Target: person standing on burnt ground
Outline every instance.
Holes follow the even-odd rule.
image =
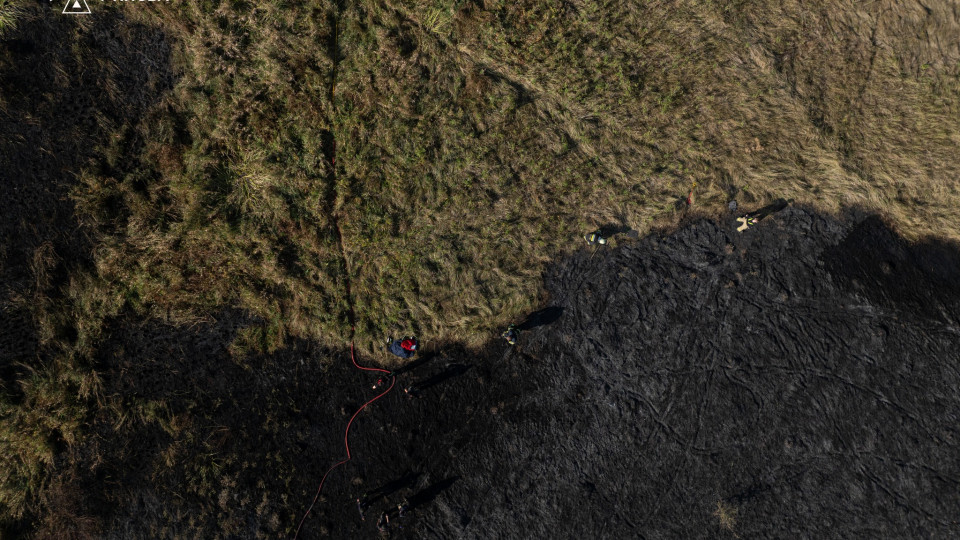
[[[776,212],[780,211],[786,208],[794,200],[778,199],[772,203],[753,212],[748,213],[738,217],[736,221],[740,224],[737,228],[737,232],[742,232],[748,228],[751,227],[761,220]]]
[[[421,388],[415,383],[411,383],[410,385],[406,386],[403,390],[406,396],[412,398],[421,398]]]
[[[510,324],[507,329],[501,335],[506,341],[511,346],[515,345],[519,334],[519,330],[515,324]]]
[[[382,512],[377,522],[377,529],[381,534],[385,535],[389,532],[391,525],[394,525],[401,530],[403,527],[399,519],[407,517],[410,507],[409,501],[405,498],[394,508],[390,508]],[[395,512],[397,514],[391,523],[391,515]]]
[[[397,518],[405,518],[409,509],[409,502],[405,497],[397,506]]]
[[[361,521],[365,521],[365,510],[369,507],[370,503],[367,494],[365,494],[362,496],[357,498],[357,507],[360,515]]]
[[[401,477],[391,480],[373,489],[363,491],[361,495],[356,498],[357,506],[359,512],[362,520],[365,520],[365,514],[371,507],[380,501],[386,499],[399,492],[406,493],[415,482],[421,477],[421,473],[415,472],[407,469]],[[409,507],[406,496],[403,496],[401,504],[397,506],[398,511],[403,507],[404,513]]]
[[[409,507],[409,502],[405,497],[396,507],[388,508],[381,516],[380,521],[378,521],[378,529],[381,533],[388,532],[389,527],[394,526],[399,529],[403,529],[403,526],[400,520],[408,515]],[[393,514],[393,520],[390,519]]]
[[[563,312],[563,308],[555,306],[549,306],[528,315],[524,321],[520,324],[510,324],[506,330],[501,335],[509,345],[514,346],[517,342],[521,331],[531,330],[538,327],[551,324],[559,318]]]
[[[387,533],[389,529],[390,521],[389,515],[389,511],[384,511],[379,518],[377,522],[377,528],[380,533]]]

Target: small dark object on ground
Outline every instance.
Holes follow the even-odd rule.
[[[372,385],[372,389],[377,390],[388,385],[391,380],[395,378],[395,374],[391,372],[392,373],[386,373],[379,377],[376,382]]]

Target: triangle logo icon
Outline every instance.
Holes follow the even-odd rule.
[[[85,0],[67,0],[62,14],[90,14],[91,12]]]

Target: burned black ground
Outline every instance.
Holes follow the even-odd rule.
[[[494,339],[479,353],[453,344],[426,344],[420,363],[400,374],[395,390],[361,414],[349,436],[354,460],[332,473],[300,537],[374,538],[378,514],[407,498],[412,508],[390,534],[400,538],[487,538],[862,537],[948,537],[960,533],[954,510],[960,500],[958,357],[960,309],[958,249],[946,244],[907,244],[875,217],[850,215],[843,221],[791,207],[738,234],[734,224],[695,220],[670,235],[655,235],[602,252],[580,251],[553,266],[546,277],[551,304],[528,321],[516,347]],[[343,457],[343,428],[355,409],[374,394],[374,376],[352,368],[348,353],[300,341],[272,356],[232,362],[226,349],[237,329],[252,322],[228,311],[209,322],[185,329],[158,322],[117,321],[98,361],[110,395],[142,418],[121,420],[102,412],[91,445],[73,452],[92,494],[82,512],[96,516],[110,537],[291,537],[326,468]],[[366,492],[375,496],[363,522],[354,499]],[[434,381],[412,399],[401,390],[414,381]],[[729,519],[721,526],[718,504]]]

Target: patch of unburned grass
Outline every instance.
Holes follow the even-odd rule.
[[[83,372],[72,367],[58,363],[39,370],[28,368],[28,374],[19,382],[22,397],[14,401],[7,395],[0,395],[0,446],[4,451],[0,453],[0,506],[3,510],[0,522],[20,519],[35,506],[48,469],[53,467],[58,444],[74,444],[81,432],[80,427],[83,416],[83,402],[99,389],[99,379],[95,373]]]
[[[736,537],[739,537],[735,532],[739,510],[739,508],[733,505],[731,505],[722,500],[718,500],[716,507],[712,514],[713,516],[717,518],[720,528],[730,532]]]

